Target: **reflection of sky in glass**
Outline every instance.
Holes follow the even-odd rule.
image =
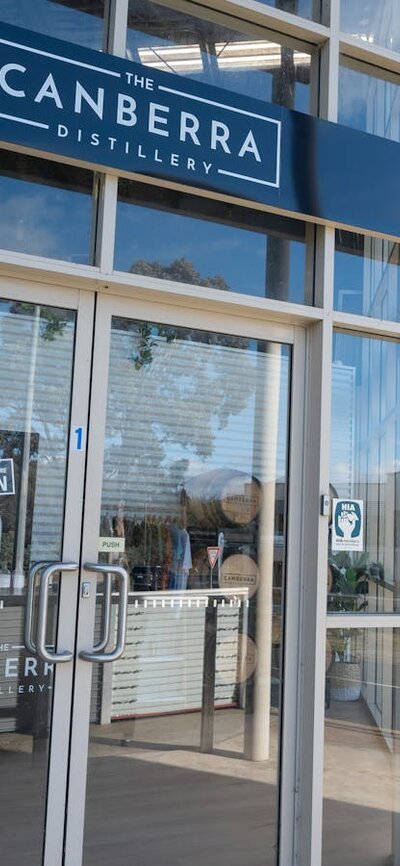
[[[54,186],[48,186],[0,175],[0,246],[6,249],[53,258],[57,258],[84,264],[89,263],[92,199],[90,195]]]
[[[400,129],[400,86],[393,81],[380,78],[364,73],[358,68],[349,68],[342,65],[339,69],[339,92],[338,121],[342,124],[393,140],[398,141]]]
[[[103,20],[96,14],[88,14],[87,12],[69,8],[67,4],[61,4],[53,0],[1,0],[0,7],[0,20],[6,23],[24,27],[24,28],[62,39],[95,49],[100,49],[102,45],[103,27]],[[98,11],[100,6],[102,16],[104,4],[103,0],[85,0],[81,6]]]
[[[399,317],[400,299],[400,284],[399,249],[395,243],[369,237],[364,238],[364,255],[342,251],[337,248],[335,253],[334,290],[334,309],[356,314],[362,314],[397,321]]]
[[[261,0],[264,4],[283,11],[298,15],[311,20],[320,21],[320,11],[314,0]]]
[[[255,474],[260,480],[265,481],[264,473],[272,473],[275,480],[285,479],[287,451],[287,429],[289,374],[289,350],[287,346],[282,346],[278,358],[273,358],[267,354],[262,353],[254,355],[242,352],[243,360],[239,359],[238,364],[247,365],[247,399],[242,410],[229,416],[226,424],[221,424],[217,414],[210,420],[210,429],[213,443],[212,450],[207,459],[201,458],[189,442],[185,446],[172,439],[166,441],[162,428],[157,432],[165,450],[165,466],[173,465],[175,461],[184,460],[188,461],[185,477],[189,478],[206,471],[235,468],[250,475]],[[264,464],[259,450],[263,437],[263,418],[262,407],[264,397],[260,402],[260,395],[255,393],[256,377],[263,378],[263,387],[267,396],[276,386],[279,390],[279,403],[277,423],[278,433],[273,456],[269,455],[268,468]],[[209,348],[213,363],[217,365],[215,373],[219,378],[224,367],[223,351]],[[199,383],[193,381],[193,398],[198,391]],[[186,400],[190,391],[186,383]],[[238,386],[243,386],[243,382],[238,378]],[[203,351],[203,347],[198,345],[198,351]],[[268,411],[268,395],[265,403]],[[268,421],[264,428],[268,432]]]
[[[106,437],[107,482],[103,494],[103,506],[113,509],[112,503],[124,500],[126,513],[141,514],[145,502],[150,512],[168,513],[177,497],[181,486],[189,480],[209,472],[242,472],[255,476],[262,482],[271,479],[284,480],[286,470],[287,424],[290,368],[290,350],[286,347],[210,334],[206,342],[199,341],[195,332],[179,330],[180,337],[169,342],[152,331],[151,359],[138,370],[133,359],[139,347],[139,335],[133,330],[136,324],[116,319],[112,332]]]
[[[152,262],[156,261],[166,266],[178,258],[187,258],[204,279],[211,276],[221,275],[232,291],[262,297],[266,296],[265,288],[268,238],[264,234],[235,227],[142,207],[119,201],[118,208],[114,266],[116,270],[129,271],[135,261],[142,260]],[[288,299],[295,302],[304,302],[305,245],[291,240],[289,245],[290,277],[288,293]],[[280,286],[270,286],[267,296],[279,297]]]
[[[362,256],[336,251],[335,256],[334,281],[334,308],[337,310],[362,314],[363,308],[364,260]]]
[[[399,0],[341,0],[341,11],[340,26],[341,30],[370,44],[380,45],[395,51],[400,50],[400,27]]]

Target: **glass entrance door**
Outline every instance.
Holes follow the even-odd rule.
[[[83,547],[83,580],[79,603],[77,667],[71,748],[71,771],[65,866],[75,866],[83,860],[84,866],[194,864],[271,866],[277,862],[282,698],[282,670],[286,576],[285,572],[291,341],[269,339],[253,326],[249,336],[239,336],[240,327],[207,326],[207,319],[165,309],[161,325],[139,304],[106,297],[100,300],[96,332]],[[77,832],[85,813],[84,833]],[[82,767],[87,757],[87,782]],[[126,635],[121,627],[126,615]]]
[[[54,294],[43,290],[25,292],[10,281],[11,300],[5,291],[0,301],[0,687],[0,800],[2,861],[9,866],[51,866],[61,864],[74,644],[81,511],[71,508],[71,490],[83,489],[84,453],[71,455],[70,425],[85,404],[83,393],[73,399],[74,359],[76,351],[81,361],[88,351],[82,349],[82,323],[77,324],[78,295],[72,290],[62,297],[63,304],[54,306]],[[84,370],[81,387],[85,390]]]

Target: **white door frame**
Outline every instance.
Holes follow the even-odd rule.
[[[305,333],[302,327],[262,321],[258,316],[242,318],[225,312],[194,309],[176,303],[175,299],[165,303],[122,297],[115,294],[104,294],[98,296],[95,331],[87,462],[87,477],[82,544],[82,562],[98,562],[98,541],[101,501],[111,321],[114,316],[232,334],[288,344],[293,347],[291,382],[289,456],[289,493],[286,574],[295,577],[300,557],[303,430],[305,362]],[[82,568],[82,577],[91,587],[91,597],[79,601],[75,687],[73,703],[66,833],[64,866],[78,866],[82,859],[89,731],[92,665],[78,658],[79,651],[93,649],[96,577]],[[286,600],[285,689],[282,738],[281,785],[280,797],[285,806],[280,815],[280,866],[293,866],[296,760],[295,750],[296,736],[299,629],[299,580],[286,580]]]
[[[90,370],[92,346],[91,336],[93,327],[94,294],[74,289],[57,287],[10,277],[0,277],[0,297],[4,299],[77,311],[75,331],[73,370],[71,385],[70,430],[75,426],[87,426]],[[49,747],[47,802],[44,829],[44,866],[51,866],[62,862],[68,764],[68,751],[73,674],[73,662],[56,665],[54,674],[52,712]],[[65,482],[65,496],[63,542],[61,559],[79,562],[82,513],[82,508],[75,505],[82,501],[84,485],[85,452],[72,451],[67,445],[67,468]],[[73,650],[75,640],[78,573],[72,573],[61,581],[57,637],[56,646]]]

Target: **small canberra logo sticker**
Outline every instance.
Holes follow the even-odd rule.
[[[346,551],[363,551],[363,545],[364,527],[363,500],[335,499],[333,501],[332,526],[332,549],[337,551],[341,550]]]

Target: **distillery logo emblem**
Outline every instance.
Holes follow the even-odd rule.
[[[337,551],[342,550],[349,551],[354,550],[359,551],[363,551],[363,537],[364,533],[363,518],[363,500],[345,500],[333,499],[333,506],[332,537],[332,549]]]
[[[0,27],[0,140],[126,171],[175,179],[253,197],[255,188],[280,188],[280,150],[281,130],[280,109],[239,95],[163,72],[6,25]]]

